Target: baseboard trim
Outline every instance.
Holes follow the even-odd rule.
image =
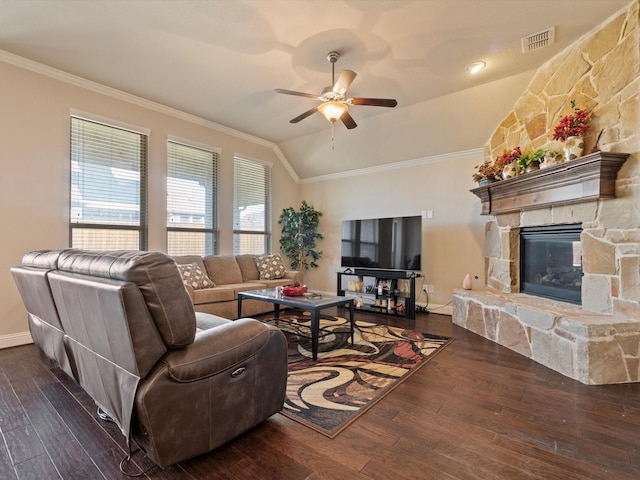
[[[25,332],[14,334],[4,335],[0,336],[0,349],[9,348],[34,343],[29,331]]]
[[[433,313],[445,315],[452,316],[453,312],[453,308],[451,304],[434,304],[430,303],[428,306],[428,312]],[[416,305],[420,305],[422,307],[426,307],[426,304],[422,302],[416,302]]]

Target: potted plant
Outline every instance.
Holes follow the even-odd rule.
[[[528,172],[538,170],[545,157],[545,152],[542,148],[534,151],[528,152],[520,156],[520,158],[516,161],[521,170]]]
[[[565,143],[565,147],[563,149],[566,162],[567,161],[580,157],[584,149],[583,135],[589,130],[591,123],[590,112],[585,109],[579,109],[576,105],[575,99],[570,101],[574,112],[561,118],[560,122],[554,127],[553,139],[561,141]]]
[[[513,177],[518,174],[517,161],[522,154],[519,145],[510,152],[506,150],[500,155],[496,159],[494,163],[497,167],[502,173],[502,177],[505,179]]]
[[[485,162],[481,164],[476,166],[476,172],[472,176],[473,180],[477,182],[481,186],[497,181],[501,179],[501,172],[496,165],[490,162]]]
[[[280,247],[282,252],[290,258],[291,262],[291,267],[301,271],[311,268],[318,268],[317,260],[321,257],[323,252],[315,250],[317,249],[316,241],[324,238],[318,231],[319,219],[322,213],[316,210],[303,199],[299,212],[291,207],[285,208],[280,216],[278,223],[282,225],[282,233],[280,239]]]

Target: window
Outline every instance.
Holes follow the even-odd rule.
[[[234,157],[233,231],[233,254],[262,254],[271,252],[271,165],[241,158]]]
[[[169,255],[198,255],[202,256],[218,254],[217,205],[218,184],[218,153],[169,140],[167,146],[168,158],[167,181],[167,251]]]
[[[71,116],[71,178],[70,211],[70,244],[72,248],[95,250],[114,250],[118,249],[137,250],[146,248],[146,193],[147,135],[125,129]]]

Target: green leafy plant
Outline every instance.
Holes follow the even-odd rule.
[[[311,268],[318,268],[317,262],[322,255],[323,251],[317,251],[317,241],[323,239],[323,235],[318,232],[319,218],[323,215],[303,200],[299,212],[292,207],[284,208],[280,217],[278,223],[282,225],[282,233],[280,239],[280,250],[291,260],[291,267],[301,271]]]
[[[527,167],[532,164],[535,163],[541,164],[544,159],[545,155],[545,151],[543,149],[539,149],[535,151],[527,152],[521,155],[517,161],[518,166],[522,169],[528,168]]]

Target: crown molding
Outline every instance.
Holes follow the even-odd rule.
[[[272,142],[229,127],[225,126],[159,103],[119,90],[37,62],[0,49],[0,61],[88,90],[160,113],[223,133],[245,141],[271,149],[291,176],[295,183],[299,183],[300,179],[278,146]]]
[[[370,167],[307,178],[299,180],[301,184],[321,182],[345,178],[354,177],[393,170],[446,161],[468,157],[484,155],[484,150],[479,148],[425,157]]]
[[[279,159],[282,164],[288,172],[296,184],[300,184],[301,180],[291,165],[288,161],[283,153],[277,144],[274,144],[273,149],[274,153]]]

